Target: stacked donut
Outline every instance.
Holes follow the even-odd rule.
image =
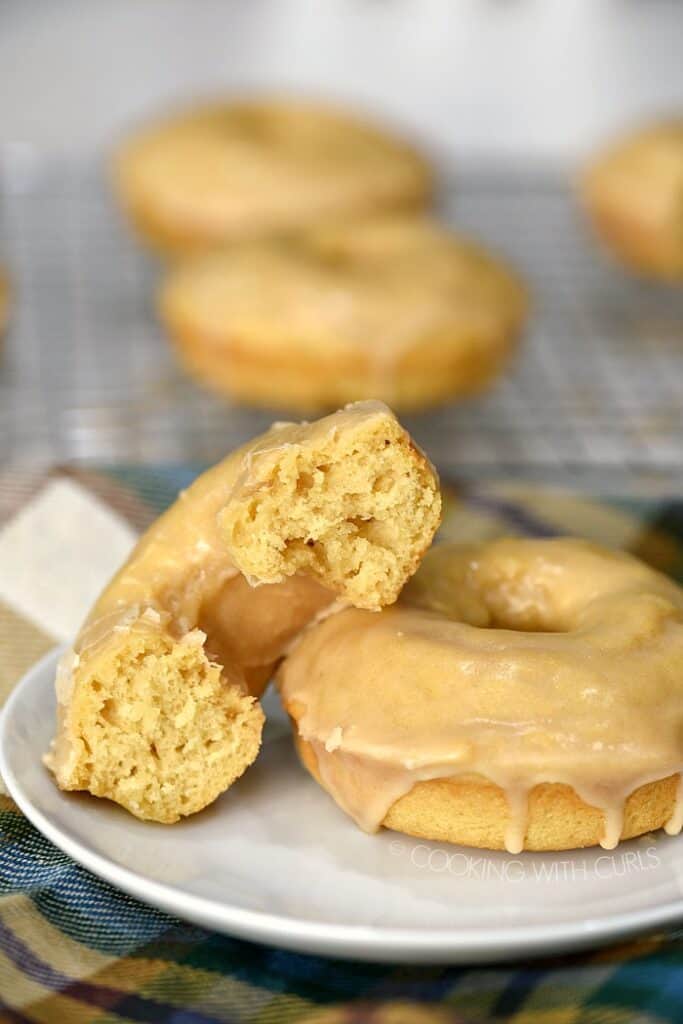
[[[424,211],[433,193],[433,175],[426,161],[402,140],[349,114],[315,104],[276,100],[215,104],[177,116],[130,139],[117,154],[114,179],[123,206],[144,238],[169,257],[192,256],[170,271],[160,294],[159,311],[183,366],[206,386],[248,403],[306,411],[327,409],[358,399],[379,398],[399,408],[420,408],[483,389],[499,374],[515,346],[526,316],[526,292],[516,275],[485,250],[449,230]]]
[[[137,231],[161,253],[182,263],[169,271],[159,295],[159,314],[182,366],[206,387],[246,403],[306,411],[324,410],[357,399],[380,398],[400,409],[420,409],[482,391],[500,375],[515,349],[528,313],[526,291],[518,276],[489,252],[441,224],[426,208],[434,195],[434,175],[426,159],[396,135],[345,112],[321,104],[275,99],[215,103],[177,115],[138,133],[119,149],[113,170],[116,190]],[[624,264],[645,274],[677,282],[683,278],[683,234],[680,211],[683,195],[683,122],[678,118],[657,124],[613,146],[590,165],[581,180],[581,198],[598,235]]]
[[[113,799],[139,817],[169,823],[202,809],[237,780],[258,755],[263,718],[258,698],[274,671],[303,763],[344,810],[367,832],[383,826],[426,838],[491,848],[554,850],[616,842],[658,828],[679,831],[683,822],[683,590],[632,557],[573,540],[501,540],[478,546],[430,545],[439,522],[441,502],[436,473],[385,405],[366,401],[311,424],[278,424],[200,477],[150,529],[93,609],[58,674],[59,721],[48,762],[60,787]]]

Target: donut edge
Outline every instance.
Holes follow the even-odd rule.
[[[482,849],[505,851],[504,838],[509,812],[504,790],[488,780],[473,778],[465,780],[448,778],[419,782],[406,794],[394,803],[382,822],[383,827],[417,838]],[[588,804],[568,785],[542,782],[530,792],[524,851],[555,852],[598,846],[604,832],[604,813]],[[626,800],[621,841],[659,830],[668,822],[675,808],[679,776],[675,774],[637,788]],[[299,736],[294,718],[295,743],[301,762],[317,782],[321,784],[316,755],[311,745]]]

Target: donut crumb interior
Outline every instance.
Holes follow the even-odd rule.
[[[67,707],[65,727],[47,764],[55,771],[61,789],[88,790],[95,795],[115,800],[139,818],[170,823],[207,805],[241,775],[258,754],[263,717],[259,704],[223,674],[220,666],[209,661],[203,650],[203,634],[197,630],[176,641],[166,634],[132,630],[121,631],[119,642],[95,659],[85,679],[80,680]]]
[[[235,564],[249,579],[270,584],[300,572],[313,574],[322,584],[360,608],[378,609],[394,602],[431,541],[440,517],[440,496],[437,478],[431,467],[387,409],[387,414],[367,418],[352,430],[332,431],[314,443],[289,445],[262,458],[253,471],[254,479],[228,502],[220,518]]]

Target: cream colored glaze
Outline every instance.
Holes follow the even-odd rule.
[[[633,558],[576,540],[557,540],[505,540],[469,547],[445,545],[432,549],[396,606],[373,616],[352,608],[308,631],[279,670],[279,686],[303,739],[314,747],[323,784],[342,807],[368,832],[378,828],[392,805],[418,781],[438,778],[484,776],[505,790],[511,810],[506,846],[514,854],[523,848],[527,794],[539,783],[569,784],[585,802],[605,811],[604,847],[611,848],[619,841],[625,798],[640,786],[681,771],[683,764],[683,590]],[[683,824],[682,790],[668,829],[677,833]]]
[[[370,418],[390,414],[386,406],[378,402],[357,403],[311,424],[279,423],[200,476],[146,532],[126,563],[97,600],[73,646],[82,665],[115,630],[135,628],[168,632],[177,639],[198,628],[205,633],[207,654],[245,678],[251,692],[259,695],[275,662],[281,657],[290,641],[304,625],[338,598],[311,578],[299,575],[265,587],[253,588],[232,564],[221,529],[220,513],[233,496],[248,493],[257,487],[258,470],[289,446],[314,443]]]

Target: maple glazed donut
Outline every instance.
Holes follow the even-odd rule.
[[[562,850],[597,845],[612,849],[618,841],[662,827],[678,833],[683,819],[680,778],[683,761],[683,590],[631,556],[572,539],[506,539],[472,546],[443,545],[432,548],[396,606],[374,615],[352,609],[309,628],[280,667],[279,684],[283,702],[293,721],[298,749],[305,766],[362,828],[373,831],[383,826],[419,837],[490,849]]]
[[[375,610],[394,601],[430,543],[440,519],[440,491],[434,470],[385,405],[372,402],[358,404],[312,424],[278,424],[198,478],[144,535],[127,562],[96,602],[71,651],[61,661],[57,678],[58,732],[47,762],[62,790],[85,790],[117,802],[139,817],[168,823],[206,807],[240,775],[258,754],[263,718],[257,698],[291,640],[314,616],[328,614],[341,602]]]
[[[582,183],[583,199],[598,234],[615,255],[631,267],[644,273],[672,280],[683,280],[683,219],[680,212],[683,207],[683,117],[650,127],[613,145],[588,168]]]
[[[385,209],[424,207],[432,191],[432,172],[424,159],[404,141],[360,118],[324,105],[301,101],[265,100],[258,101],[216,102],[180,113],[141,131],[122,145],[115,159],[114,184],[123,205],[141,235],[159,249],[171,254],[194,252],[219,244],[300,232],[323,220]]]
[[[350,400],[380,398],[399,410],[424,407],[482,390],[501,370],[515,346],[526,312],[526,294],[515,274],[485,250],[426,216],[389,214],[320,229],[286,242],[269,241],[212,253],[172,269],[158,298],[160,314],[184,368],[208,387],[248,403],[308,411],[332,408]]]

